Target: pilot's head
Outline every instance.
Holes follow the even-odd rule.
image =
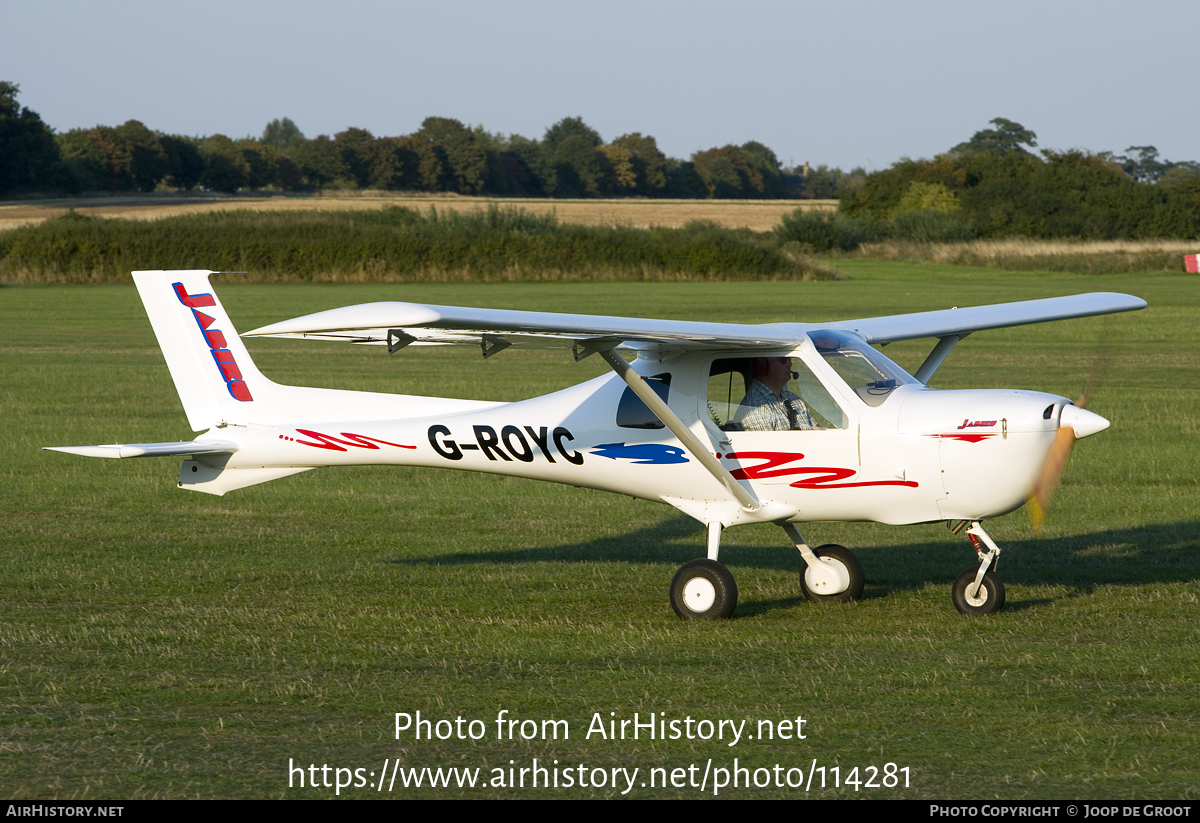
[[[788,380],[792,377],[791,357],[759,357],[754,359],[753,363],[754,377],[778,394],[786,387]]]

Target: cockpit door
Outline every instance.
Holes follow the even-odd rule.
[[[705,415],[723,464],[738,479],[748,480],[755,484],[773,488],[768,496],[802,506],[809,501],[806,492],[857,474],[857,419],[850,415],[798,353],[783,353],[752,357],[716,358],[710,363]]]

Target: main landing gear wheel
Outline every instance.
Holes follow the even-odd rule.
[[[1003,584],[997,575],[990,570],[985,573],[978,592],[975,597],[968,597],[967,590],[973,585],[979,569],[977,567],[965,570],[956,579],[952,587],[952,598],[956,609],[961,613],[969,615],[985,615],[1001,610],[1005,601],[1005,590]]]
[[[734,578],[725,566],[716,561],[703,558],[687,562],[679,570],[671,583],[670,600],[673,611],[682,619],[721,619],[730,617],[736,605],[738,593]]]
[[[807,566],[800,573],[800,580],[804,595],[809,601],[827,603],[842,603],[856,601],[861,597],[865,583],[865,575],[861,565],[855,554],[844,546],[833,544],[826,544],[813,549],[813,553],[825,562],[842,564],[849,578],[849,585],[844,591],[832,594],[819,594],[810,587]]]

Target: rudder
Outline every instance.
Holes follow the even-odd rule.
[[[166,361],[192,430],[200,431],[230,420],[245,420],[257,401],[268,396],[278,387],[259,372],[209,282],[210,270],[170,271],[133,271],[133,277]]]

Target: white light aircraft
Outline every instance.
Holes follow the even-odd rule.
[[[987,614],[1003,607],[1004,589],[994,570],[1000,551],[981,523],[1049,494],[1072,441],[1102,431],[1108,421],[1063,397],[1025,390],[933,390],[926,385],[957,341],[976,331],[1142,309],[1145,301],[1123,294],[1100,293],[828,323],[726,324],[452,307],[383,301],[329,310],[254,329],[245,337],[287,337],[380,345],[392,354],[411,344],[472,344],[487,358],[511,346],[562,347],[578,360],[598,354],[613,373],[546,396],[508,403],[308,388],[275,384],[258,371],[209,282],[210,271],[137,271],[133,275],[193,430],[205,432],[190,442],[61,447],[54,450],[95,457],[181,456],[180,488],[219,494],[323,466],[379,464],[451,468],[518,476],[610,491],[670,504],[707,527],[707,556],[684,564],[670,586],[671,607],[682,619],[729,617],[737,603],[736,581],[718,558],[722,532],[750,522],[780,524],[803,558],[802,591],[812,601],[845,602],[859,598],[865,582],[860,562],[845,546],[808,547],[795,524],[816,521],[870,521],[897,525],[941,521],[969,538],[978,559],[951,586],[954,605],[965,614]],[[912,376],[871,345],[921,338],[937,342]]]

